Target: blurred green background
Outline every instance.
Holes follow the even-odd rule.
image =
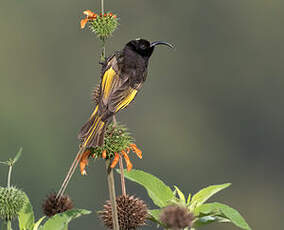
[[[282,229],[284,187],[283,182],[284,93],[284,47],[283,12],[284,2],[280,0],[185,0],[181,1],[159,0],[105,0],[106,9],[119,14],[121,26],[107,45],[107,53],[111,54],[114,50],[122,48],[127,41],[139,37],[155,40],[163,40],[175,43],[175,51],[162,47],[157,48],[150,62],[148,79],[134,103],[118,115],[118,119],[128,125],[144,154],[143,161],[131,156],[135,168],[144,170],[158,176],[170,185],[178,185],[184,192],[195,192],[205,185],[227,182],[232,182],[233,186],[211,199],[222,201],[239,210],[254,230]],[[99,0],[63,0],[59,1],[19,0],[3,0],[0,5],[0,76],[0,112],[1,161],[14,155],[21,145],[24,149],[23,156],[13,172],[12,182],[28,193],[37,213],[37,218],[41,216],[41,203],[48,193],[57,190],[78,149],[77,133],[91,112],[90,94],[98,79],[100,71],[99,60],[100,44],[92,33],[80,30],[79,23],[84,9],[99,10]],[[103,161],[90,162],[87,177],[80,176],[78,170],[68,189],[76,207],[95,211],[101,208],[108,195]],[[92,214],[72,222],[70,229],[104,229],[96,216]],[[128,191],[146,200],[149,206],[153,207],[144,189],[131,182],[127,182]],[[203,228],[213,230],[238,229],[228,224],[216,224]],[[0,184],[5,186],[7,169],[0,167]],[[152,226],[144,229],[156,228]]]

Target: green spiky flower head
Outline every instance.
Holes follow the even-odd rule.
[[[0,187],[0,218],[6,221],[11,220],[17,217],[19,212],[22,208],[24,206],[25,202],[26,201],[24,192],[23,192],[15,187]]]
[[[101,157],[105,149],[107,156],[102,158],[110,158],[114,157],[115,154],[127,149],[134,141],[133,137],[131,136],[126,127],[120,124],[114,125],[112,122],[107,128],[105,135],[104,141],[104,145],[102,147],[98,146],[92,149],[93,154],[97,157]]]
[[[105,132],[104,140],[104,144],[101,146],[91,147],[87,149],[81,158],[80,165],[81,174],[86,176],[86,171],[85,169],[88,164],[88,159],[90,155],[94,158],[113,159],[113,160],[110,166],[112,169],[116,166],[121,156],[123,156],[126,162],[127,170],[130,171],[133,166],[129,158],[128,154],[131,152],[135,153],[142,160],[142,151],[138,148],[134,142],[134,138],[130,134],[127,128],[120,124],[116,124],[110,123]]]
[[[116,16],[111,13],[105,13],[104,15],[100,15],[90,22],[90,27],[91,31],[96,33],[96,34],[100,39],[104,40],[111,36],[113,32],[114,32],[118,25],[118,20]]]
[[[86,10],[82,13],[87,16],[85,18],[81,20],[81,29],[85,28],[85,27],[88,22],[90,30],[96,34],[100,39],[104,41],[111,36],[118,26],[118,19],[116,15],[110,12],[102,14],[97,14],[89,10]]]

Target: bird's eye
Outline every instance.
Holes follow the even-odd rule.
[[[140,49],[145,50],[146,49],[146,45],[142,44],[141,46],[140,44]]]

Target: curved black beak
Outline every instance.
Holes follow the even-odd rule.
[[[150,45],[150,47],[155,47],[157,45],[165,45],[171,48],[175,48],[173,47],[175,46],[167,42],[159,41],[154,41],[156,42],[152,42]]]

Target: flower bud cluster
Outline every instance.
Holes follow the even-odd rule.
[[[15,187],[0,187],[0,218],[6,221],[9,221],[17,217],[19,212],[23,207],[24,206],[26,201],[24,192],[23,192]]]
[[[107,159],[111,158],[115,156],[115,153],[118,153],[125,150],[129,148],[130,145],[134,143],[134,139],[133,138],[130,134],[125,126],[118,124],[114,125],[112,122],[111,124],[109,124],[105,133],[104,144],[103,146],[97,146],[94,148],[92,148],[92,152],[95,158],[96,157],[101,157]]]
[[[110,37],[117,27],[118,25],[118,19],[116,15],[110,12],[103,14],[96,14],[89,10],[87,10],[82,13],[86,15],[86,18],[81,20],[81,28],[83,29],[89,21],[89,26],[90,30],[96,34],[101,40],[105,40]]]

